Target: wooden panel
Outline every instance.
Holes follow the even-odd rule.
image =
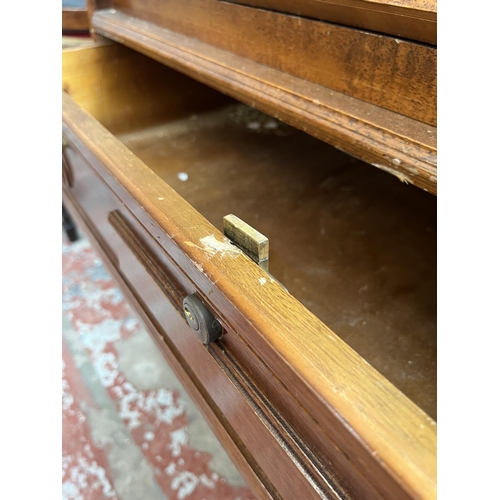
[[[67,190],[63,190],[63,202],[70,210],[72,215],[78,223],[80,228],[84,230],[122,290],[129,303],[134,309],[142,321],[160,350],[179,379],[204,416],[217,437],[222,444],[258,499],[269,500],[279,497],[270,493],[275,491],[272,485],[263,483],[261,478],[255,473],[252,464],[259,473],[259,467],[254,463],[233,429],[225,421],[223,416],[211,397],[204,389],[200,380],[193,372],[182,355],[169,338],[164,329],[150,312],[135,288],[121,271],[117,257],[104,240],[102,234],[82,208],[73,195]],[[171,324],[170,317],[176,314],[176,310],[166,302],[163,311],[163,315],[168,318],[167,323]],[[102,231],[103,225],[98,227]]]
[[[145,22],[138,23],[135,19],[119,14],[99,12],[94,18],[94,23],[101,31],[130,46],[193,77],[266,112],[336,147],[396,176],[405,183],[411,183],[433,194],[437,193],[437,179],[436,128],[313,84],[217,49]]]
[[[224,216],[233,212],[270,238],[270,273],[296,298],[433,418],[436,413],[436,198],[360,162],[311,137],[241,104],[232,104],[216,110],[195,115],[129,134],[122,134],[118,138],[159,176],[216,227],[222,231]]]
[[[287,436],[282,434],[278,440],[275,435],[276,414],[259,409],[259,394],[240,372],[236,363],[226,366],[224,360],[215,360],[194,336],[185,322],[180,305],[182,298],[194,291],[194,286],[172,262],[164,255],[157,258],[151,248],[155,241],[148,242],[146,233],[125,208],[120,208],[120,200],[107,190],[100,177],[73,152],[67,154],[77,173],[77,187],[65,195],[87,215],[86,227],[93,227],[92,232],[98,239],[102,239],[107,243],[100,245],[107,255],[114,268],[127,283],[128,291],[140,298],[143,303],[141,315],[145,315],[160,325],[165,340],[178,360],[193,368],[186,368],[190,378],[202,389],[203,398],[208,401],[218,417],[211,422],[227,431],[245,460],[238,463],[243,467],[245,476],[256,475],[262,482],[256,484],[259,496],[278,498],[290,498],[298,491],[302,498],[314,498],[318,490],[323,491],[323,498],[340,499],[335,485],[321,480],[322,476],[315,473],[307,463],[310,459],[301,452],[301,447],[293,449],[286,445]],[[265,449],[260,445],[263,440],[267,443]],[[273,462],[280,465],[272,467]]]
[[[86,6],[88,13],[88,17],[90,21],[94,13],[98,8],[99,4],[99,8],[111,8],[111,0],[86,0]],[[90,22],[90,33],[92,38],[95,43],[99,44],[106,43],[106,38],[97,33],[91,22]]]
[[[313,409],[317,424],[330,431],[350,463],[344,472],[349,477],[349,470],[362,470],[367,482],[377,492],[389,498],[434,498],[436,490],[435,477],[436,424],[428,417],[275,282],[263,288],[259,280],[268,276],[244,255],[226,242],[218,231],[194,210],[94,119],[79,108],[69,96],[63,95],[63,120],[65,132],[71,141],[87,151],[86,156],[105,181],[129,208],[149,234],[184,273],[195,281],[197,290],[208,302],[216,315],[231,332],[241,332],[247,344],[304,407]],[[202,240],[209,237],[215,238],[217,250],[203,245]],[[152,297],[146,301],[153,307],[156,299]],[[181,344],[188,339],[180,335],[179,340]],[[273,465],[269,463],[267,473],[271,474]],[[231,405],[222,409],[231,414]],[[217,384],[207,390],[217,392]],[[245,290],[244,301],[241,291]]]
[[[436,70],[437,52],[433,47],[323,22],[211,0],[179,0],[166,3],[161,0],[114,0],[108,14],[119,14],[119,10],[140,20],[145,20],[178,33],[183,34],[224,50],[305,80],[402,114],[431,125],[436,125]],[[107,36],[114,34],[108,30],[103,31],[94,14],[92,22],[97,30]]]
[[[63,89],[105,126],[117,133],[129,131],[162,122],[166,116],[173,118],[180,116],[185,112],[187,103],[195,110],[209,109],[229,99],[219,93],[207,88],[200,90],[200,85],[189,78],[132,50],[116,44],[88,48],[63,51],[62,59],[63,75]],[[177,98],[172,99],[173,92]]]
[[[319,19],[370,30],[428,43],[436,45],[437,41],[437,0],[295,0],[228,0],[232,3],[235,3],[274,10],[312,18]]]
[[[84,8],[77,8],[63,7],[62,12],[62,31],[65,32],[73,31],[82,32],[88,32],[90,24],[87,10]]]

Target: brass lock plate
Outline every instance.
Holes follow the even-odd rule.
[[[269,273],[269,239],[261,233],[234,215],[230,214],[223,218],[223,226],[224,234],[239,248],[264,270]]]

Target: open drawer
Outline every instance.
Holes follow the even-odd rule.
[[[257,495],[263,498],[344,498],[377,499],[434,498],[436,494],[436,198],[284,124],[117,43],[63,52],[63,199],[74,216],[80,221],[170,362]],[[233,213],[270,238],[270,274],[266,273],[221,233],[223,216]],[[222,338],[206,346],[198,340],[184,318],[183,298],[195,293],[222,326]]]

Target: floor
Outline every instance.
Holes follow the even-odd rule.
[[[62,500],[98,500],[102,499],[139,500],[187,499],[192,500],[236,500],[253,499],[252,494],[198,410],[131,309],[88,241],[84,237],[72,244],[63,233],[62,252],[63,297],[62,382],[62,426],[63,436],[62,459]]]

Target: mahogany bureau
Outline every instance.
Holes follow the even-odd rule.
[[[329,1],[105,0],[87,3],[95,46],[63,51],[63,202],[94,244],[167,359],[188,390],[259,499],[432,499],[436,497],[436,75],[435,2],[424,0]]]

